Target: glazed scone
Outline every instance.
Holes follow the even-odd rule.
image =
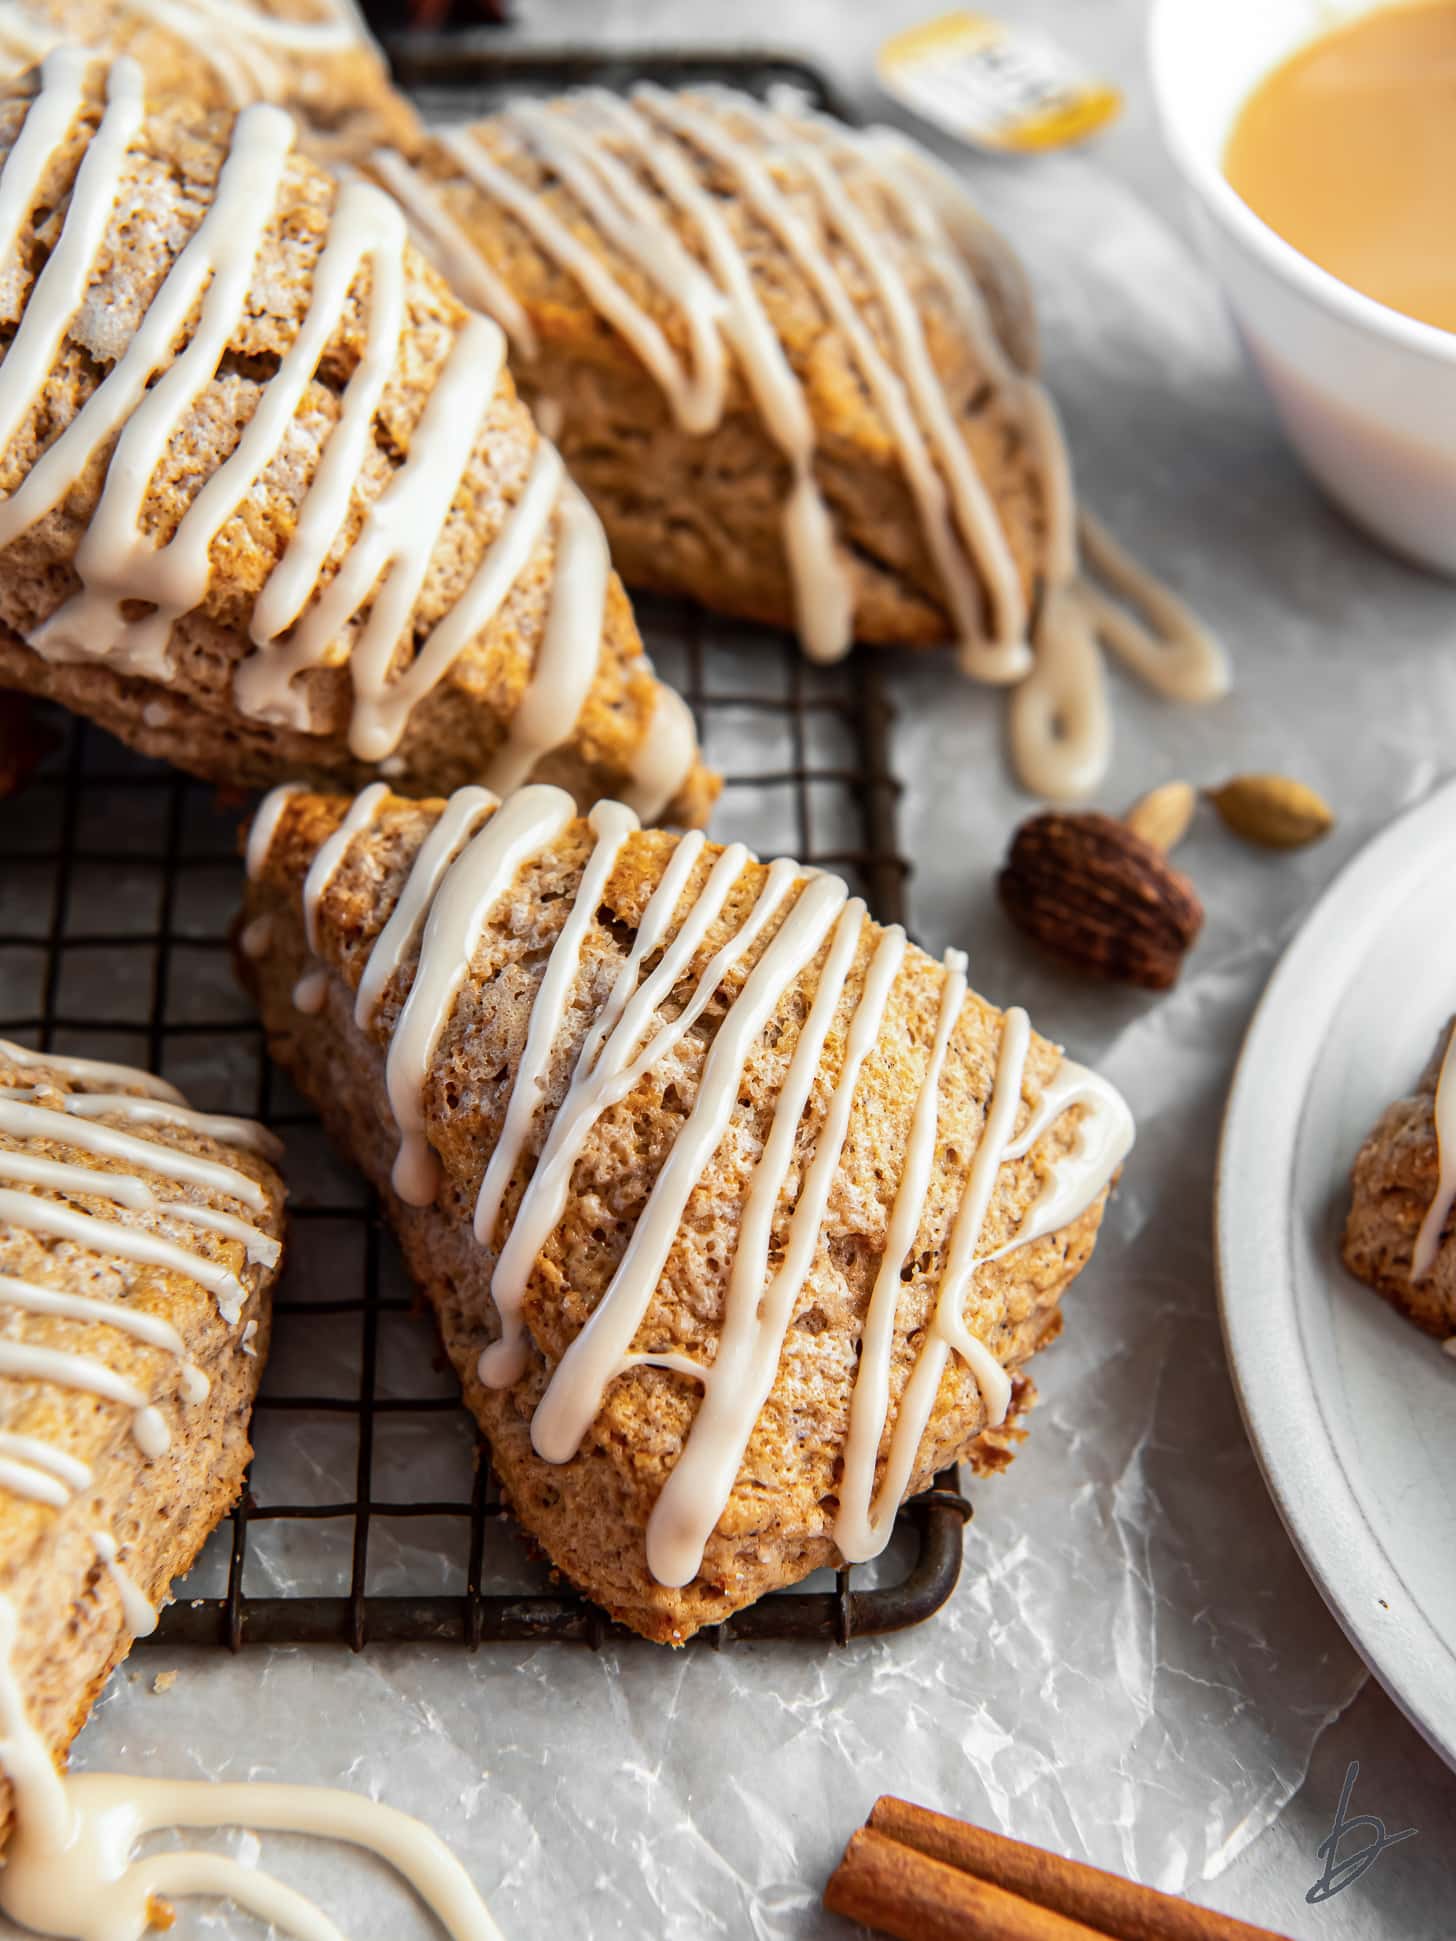
[[[1445,1026],[1413,1094],[1393,1101],[1362,1146],[1352,1172],[1352,1198],[1343,1238],[1343,1255],[1348,1268],[1418,1326],[1449,1344],[1456,1338],[1456,1054],[1456,1022]]]
[[[492,312],[512,336],[517,377],[532,398],[552,400],[568,465],[602,515],[627,584],[688,593],[713,608],[799,628],[810,652],[831,659],[855,638],[914,646],[958,638],[971,663],[1009,677],[1021,667],[1036,585],[1072,556],[1064,457],[1051,408],[1032,381],[1036,335],[1026,283],[1006,246],[911,144],[867,137],[718,88],[675,94],[644,85],[623,99],[590,89],[548,103],[520,102],[475,127],[428,135],[412,163],[379,154],[372,167],[410,211],[419,238],[470,301]]]
[[[1059,1327],[1058,1299],[1090,1254],[1108,1186],[1132,1140],[1128,1112],[1113,1090],[969,991],[957,952],[942,966],[875,923],[835,878],[640,827],[629,811],[605,802],[582,821],[562,791],[533,785],[500,804],[476,790],[421,804],[374,789],[356,799],[278,790],[253,824],[240,967],[260,1006],[272,1052],[381,1194],[520,1520],[568,1578],[643,1636],[674,1643],[820,1565],[877,1554],[902,1500],[1008,1416],[1013,1374]]]
[[[278,1143],[259,1125],[190,1111],[175,1089],[142,1072],[0,1043],[0,1596],[17,1626],[11,1665],[29,1714],[55,1756],[64,1754],[110,1672],[238,1495],[249,1456],[248,1420],[267,1346],[271,1295],[281,1255],[284,1191],[274,1167]],[[10,1812],[9,1781],[0,1781],[0,1831]]]
[[[4,352],[0,367],[0,682],[61,700],[140,748],[214,781],[260,786],[290,774],[358,783],[381,771],[409,792],[480,782],[505,790],[532,773],[571,789],[583,803],[620,792],[648,816],[700,822],[714,795],[684,704],[655,679],[595,519],[514,391],[498,326],[465,310],[407,242],[396,205],[364,181],[338,183],[295,150],[292,121],[271,105],[199,117],[187,106],[145,107],[134,63],[99,64],[62,49],[0,105],[0,182],[16,227],[0,241]]]
[[[1036,332],[1025,278],[1009,249],[930,153],[887,129],[853,130],[794,101],[765,103],[721,87],[672,92],[642,84],[625,96],[588,88],[548,102],[518,101],[479,125],[429,134],[411,159],[382,149],[368,167],[404,206],[418,239],[463,296],[507,329],[522,390],[550,417],[572,473],[602,516],[627,585],[685,594],[726,613],[796,628],[811,658],[834,660],[855,640],[916,647],[951,642],[968,676],[1011,687],[1011,748],[1021,780],[1035,792],[1065,799],[1089,793],[1109,766],[1104,649],[1167,697],[1197,703],[1226,692],[1230,673],[1220,646],[1184,605],[1074,504],[1070,465],[1055,410],[1036,374]]]
[[[186,102],[194,113],[266,100],[295,112],[303,126],[303,145],[331,161],[357,159],[382,142],[409,153],[420,139],[420,125],[411,104],[391,84],[383,56],[350,0],[173,0],[158,8],[147,0],[0,0],[0,79],[13,79],[63,42],[138,61],[154,99]]]

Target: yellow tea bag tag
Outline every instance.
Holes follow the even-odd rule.
[[[1114,118],[1122,104],[1118,90],[1090,74],[1052,40],[1038,31],[1007,25],[985,15],[957,10],[892,37],[880,49],[876,66],[883,86],[907,107],[959,138],[989,151],[1029,152],[1057,148],[1082,139]]]

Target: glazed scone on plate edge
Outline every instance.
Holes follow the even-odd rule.
[[[1348,1268],[1418,1326],[1449,1343],[1456,1337],[1456,1150],[1456,1022],[1444,1026],[1432,1056],[1412,1094],[1392,1102],[1364,1143],[1352,1169],[1352,1198],[1343,1239],[1343,1255]]]
[[[238,1495],[249,1456],[248,1419],[268,1344],[271,1294],[280,1267],[284,1199],[273,1136],[251,1122],[191,1112],[175,1089],[142,1072],[0,1043],[0,1594],[16,1615],[17,1637],[12,1662],[30,1716],[58,1757],[69,1745],[109,1674]],[[9,1811],[9,1782],[0,1782],[0,1827]]]
[[[335,162],[360,158],[381,141],[410,152],[421,136],[413,106],[391,83],[384,58],[351,0],[170,0],[162,8],[131,0],[0,0],[0,77],[12,79],[62,42],[136,59],[155,98],[185,101],[197,112],[268,100],[299,115],[304,144],[311,152]]]
[[[0,365],[0,682],[64,701],[131,743],[208,779],[257,786],[294,774],[357,784],[382,771],[405,791],[442,791],[473,781],[504,790],[531,774],[567,786],[585,803],[618,792],[651,817],[702,821],[717,786],[699,759],[686,706],[653,676],[597,521],[515,395],[498,326],[465,310],[407,242],[399,209],[370,183],[337,183],[295,149],[293,122],[271,105],[199,117],[183,106],[144,107],[137,67],[58,50],[0,106],[0,178],[16,227],[2,238],[5,355]]]
[[[477,791],[422,804],[372,790],[355,800],[279,790],[253,824],[240,967],[262,1010],[271,1051],[381,1193],[519,1518],[560,1569],[615,1616],[650,1638],[674,1642],[822,1564],[877,1553],[900,1501],[1007,1415],[1014,1371],[1058,1329],[1057,1299],[1090,1255],[1107,1188],[1132,1138],[1126,1109],[1113,1090],[966,989],[963,958],[937,965],[825,875],[653,831],[613,803],[580,820],[560,790],[530,786],[499,807]]]

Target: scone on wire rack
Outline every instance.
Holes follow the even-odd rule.
[[[627,585],[685,594],[726,613],[796,628],[810,657],[833,661],[856,640],[910,648],[952,643],[968,676],[1017,689],[1010,720],[1016,766],[1029,788],[1059,797],[1087,793],[1108,764],[1103,647],[1171,699],[1207,701],[1228,686],[1224,653],[1193,615],[1075,505],[1069,460],[1053,403],[1038,378],[1036,334],[1027,282],[1011,250],[932,154],[888,129],[855,130],[791,97],[761,101],[726,87],[639,85],[624,94],[588,87],[547,101],[518,100],[476,125],[428,133],[411,157],[381,149],[367,166],[406,208],[418,239],[465,299],[498,319],[512,340],[517,380],[541,410],[548,400],[567,464],[601,515]]]
[[[239,1494],[250,1451],[248,1421],[268,1343],[271,1295],[279,1270],[285,1208],[277,1140],[253,1122],[192,1111],[172,1086],[134,1069],[0,1043],[0,1599],[14,1647],[9,1661],[29,1716],[58,1759],[79,1730],[112,1668],[155,1622],[155,1611]],[[0,1831],[9,1817],[9,1783],[0,1778]]]
[[[1449,1352],[1456,1353],[1456,1127],[1456,1019],[1444,1026],[1431,1058],[1412,1093],[1391,1103],[1365,1141],[1353,1167],[1351,1204],[1344,1231],[1343,1256],[1348,1268],[1415,1324],[1445,1342]]]
[[[4,356],[0,364],[0,683],[63,701],[133,745],[208,779],[247,786],[303,775],[356,786],[378,773],[417,793],[480,782],[502,791],[533,775],[566,786],[584,803],[621,793],[649,817],[699,823],[715,796],[685,704],[654,677],[597,520],[515,393],[499,326],[465,309],[408,243],[398,207],[370,183],[335,180],[298,152],[292,118],[269,104],[207,115],[164,98],[149,106],[138,66],[57,49],[0,104]]]
[[[136,58],[156,99],[186,102],[195,113],[265,100],[289,109],[301,119],[303,146],[332,162],[358,158],[382,141],[409,152],[420,139],[420,126],[410,102],[391,84],[384,57],[351,0],[177,0],[161,5],[136,4],[136,0],[0,0],[0,78],[9,80],[36,63],[55,46],[67,43]]]
[[[831,659],[854,639],[925,646],[958,636],[968,653],[1010,662],[1025,638],[1036,585],[1069,542],[1065,465],[1051,408],[1030,377],[1037,356],[1034,316],[1025,278],[1009,249],[920,151],[717,87],[678,92],[644,84],[625,97],[590,88],[546,102],[519,101],[472,127],[428,133],[412,160],[379,153],[370,166],[408,209],[421,242],[464,294],[508,328],[519,382],[559,412],[562,451],[604,518],[627,583],[687,593],[730,614],[799,627],[811,653]]]
[[[379,787],[350,798],[280,789],[253,822],[239,965],[261,1008],[271,1051],[381,1194],[520,1520],[560,1570],[617,1618],[651,1639],[675,1642],[819,1566],[877,1555],[906,1496],[967,1454],[1005,1462],[1019,1370],[1060,1328],[1058,1300],[1086,1261],[1133,1128],[1119,1095],[1033,1032],[1022,1010],[999,1012],[967,989],[963,956],[935,963],[823,872],[641,827],[628,809],[604,802],[583,820],[562,790],[528,785],[501,804],[478,789],[422,804]]]

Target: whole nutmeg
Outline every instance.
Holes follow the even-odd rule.
[[[1069,813],[1051,811],[1034,816],[1018,828],[997,883],[1001,901],[1012,921],[1036,941],[1090,975],[1164,990],[1176,982],[1185,955],[1201,929],[1204,911],[1193,885],[1157,848],[1123,823],[1096,812]]]

